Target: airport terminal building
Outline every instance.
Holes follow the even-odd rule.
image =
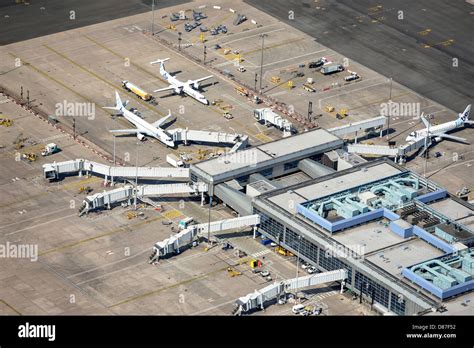
[[[474,252],[473,211],[471,205],[451,195],[440,186],[386,159],[372,161],[352,160],[338,155],[343,141],[324,130],[315,130],[243,151],[256,151],[255,162],[250,165],[220,158],[204,161],[190,168],[193,181],[204,181],[212,188],[213,195],[241,214],[258,214],[260,218],[259,232],[322,271],[345,269],[349,272],[344,285],[383,315],[417,315],[444,311],[448,307],[451,314],[462,313],[461,296],[474,288]],[[338,165],[330,166],[334,157]]]

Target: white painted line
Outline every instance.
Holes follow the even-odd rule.
[[[25,231],[31,229],[48,224],[50,224],[54,222],[62,220],[75,216],[77,216],[77,213],[74,213],[57,219],[47,221],[47,222],[42,223],[31,226],[9,233],[6,234],[6,236],[12,235],[17,233]]]
[[[300,55],[300,56],[293,57],[270,63],[262,65],[265,67],[278,64],[283,62],[292,60],[300,58],[307,56],[312,55],[326,51],[326,49],[322,50],[321,50],[308,53]],[[257,67],[260,67],[260,65],[257,65]]]
[[[267,34],[280,31],[285,30],[285,28],[280,28],[276,29],[269,31],[253,35],[243,37],[232,40],[225,42],[222,43],[222,45],[226,45],[235,42],[258,36],[262,35],[263,34]],[[261,29],[260,27],[259,29]]]
[[[8,224],[1,226],[0,225],[0,229],[1,229],[14,225],[27,222],[31,220],[36,220],[49,215],[56,214],[63,211],[70,210],[70,208],[66,208],[61,210],[50,212],[42,215],[31,217],[33,218],[27,219],[23,219],[23,220]]]

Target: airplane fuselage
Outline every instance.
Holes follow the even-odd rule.
[[[433,126],[429,128],[429,136],[432,137],[436,137],[437,135],[447,133],[451,131],[464,126],[463,120],[458,119],[456,120],[447,122],[439,125]],[[412,132],[406,139],[406,141],[410,141],[422,137],[426,137],[428,133],[428,129],[425,128],[420,130]]]
[[[128,110],[124,106],[120,106],[120,111],[126,119],[134,125],[138,130],[141,134],[154,137],[155,138],[163,143],[168,146],[174,147],[174,143],[171,137],[164,131],[158,127],[155,127],[149,123]]]
[[[209,105],[209,101],[203,95],[193,88],[187,84],[183,83],[167,72],[163,72],[162,75],[163,79],[167,81],[171,86],[175,87],[175,91],[179,94],[184,93],[188,95],[204,105]]]

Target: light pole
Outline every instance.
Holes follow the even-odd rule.
[[[134,202],[135,210],[137,210],[137,203],[138,185],[138,164],[139,142],[137,142],[136,153],[136,169],[135,186],[135,193]]]
[[[152,20],[151,31],[153,37],[154,35],[154,14],[155,0],[152,0]]]
[[[261,53],[261,57],[260,74],[260,92],[262,91],[262,87],[263,71],[263,62],[264,44],[264,40],[266,36],[269,36],[266,34],[261,34],[260,36],[262,40]]]
[[[387,132],[386,136],[387,142],[389,138],[390,120],[391,109],[392,97],[392,85],[393,81],[392,77],[390,77],[390,81],[389,98],[389,102],[388,100],[389,106],[389,111],[387,117]]]
[[[117,136],[113,135],[113,163],[115,167],[116,161],[116,137]]]
[[[301,241],[302,237],[300,234],[298,237],[299,242],[298,243],[297,261],[296,274],[296,280],[295,295],[295,299],[299,298],[298,297],[299,273],[299,265],[300,255]]]
[[[209,248],[211,246],[210,233],[211,214],[212,200],[212,193],[210,193],[209,209],[208,212],[208,244]]]

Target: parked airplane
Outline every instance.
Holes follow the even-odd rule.
[[[447,134],[446,133],[463,127],[468,124],[474,124],[474,121],[469,120],[469,116],[471,108],[471,105],[468,105],[465,110],[462,114],[460,113],[457,119],[452,121],[447,122],[439,125],[431,126],[428,120],[422,115],[421,118],[426,128],[416,131],[412,132],[407,136],[406,141],[410,141],[421,138],[426,137],[430,138],[429,140],[433,139],[436,142],[446,139],[460,142],[470,144],[466,139]]]
[[[128,103],[128,100],[123,103],[122,102],[117,91],[115,91],[116,103],[115,107],[103,107],[103,108],[117,111],[136,127],[136,129],[129,129],[111,130],[110,133],[126,133],[135,134],[139,140],[143,140],[147,136],[153,137],[169,147],[174,147],[175,145],[171,135],[170,135],[160,127],[171,119],[171,112],[169,111],[168,115],[153,123],[149,123],[125,108]]]
[[[184,93],[190,96],[200,102],[206,105],[209,105],[209,101],[200,93],[196,90],[200,88],[200,82],[201,82],[214,76],[213,75],[207,76],[199,79],[193,80],[189,80],[186,82],[182,82],[177,79],[166,71],[164,65],[165,60],[166,61],[170,59],[168,58],[157,60],[149,63],[153,65],[160,63],[160,74],[171,86],[163,88],[153,91],[158,92],[170,90],[174,90],[175,94],[180,94]]]

